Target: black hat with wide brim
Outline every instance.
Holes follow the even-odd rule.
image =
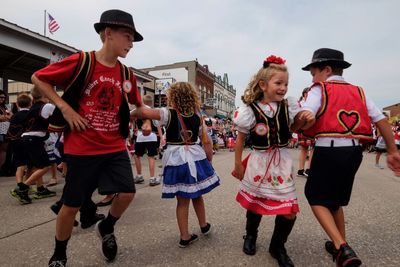
[[[344,60],[344,54],[340,51],[328,48],[321,48],[317,50],[313,54],[312,58],[311,63],[306,66],[302,68],[302,70],[307,71],[309,71],[311,67],[318,65],[322,65],[322,64],[340,68],[345,69],[351,66],[352,65],[348,62]]]
[[[112,10],[108,10],[102,13],[101,17],[99,22],[94,24],[94,27],[97,33],[98,33],[102,30],[107,27],[123,27],[131,29],[134,33],[134,42],[138,42],[143,40],[143,36],[138,32],[137,32],[134,24],[132,15],[126,12],[120,10],[114,9]]]

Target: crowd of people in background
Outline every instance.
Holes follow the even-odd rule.
[[[17,150],[15,143],[15,134],[9,131],[10,126],[10,122],[14,114],[21,110],[18,104],[18,98],[23,99],[32,98],[29,92],[18,94],[17,102],[10,105],[5,105],[8,97],[4,91],[0,90],[0,176],[12,176],[16,175],[17,170],[15,154],[13,151]],[[230,117],[220,118],[217,116],[212,116],[202,115],[207,127],[207,132],[211,137],[213,145],[213,154],[222,149],[227,149],[233,153],[236,141],[237,131]],[[50,174],[50,180],[45,183],[48,187],[53,186],[58,184],[59,176],[65,177],[67,168],[62,156],[63,152],[63,135],[55,132],[49,132],[48,137],[45,141],[45,149],[49,157],[51,165],[48,171]],[[303,177],[307,177],[312,156],[315,140],[307,138],[298,133],[292,132],[288,147],[300,150],[297,176]],[[370,153],[376,153],[375,167],[381,169],[385,169],[380,162],[381,155],[386,152],[385,142],[376,127],[372,125],[374,136],[374,142],[363,143],[364,150]],[[136,161],[140,161],[141,153],[135,152],[135,144],[137,147],[137,137],[140,132],[137,125],[134,121],[130,126],[130,137],[127,141],[127,146],[130,151],[132,156]],[[150,153],[154,153],[151,157],[158,155],[161,160],[163,148],[165,150],[165,129],[161,128],[159,134],[157,126],[154,131],[157,141],[155,148],[156,152],[150,149]],[[391,120],[392,129],[395,140],[397,146],[400,147],[400,120]],[[160,175],[154,173],[154,164],[149,164],[151,170],[151,174],[150,184],[155,185],[160,184]],[[135,183],[143,183],[140,167],[135,178]],[[249,137],[245,141],[245,146],[251,148],[251,141]],[[299,106],[304,98],[304,91],[299,100]],[[139,148],[144,152],[149,153],[148,149]],[[22,110],[28,110],[29,107],[22,107]],[[19,177],[20,170],[17,174]]]

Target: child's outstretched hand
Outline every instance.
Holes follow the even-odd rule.
[[[315,117],[313,113],[309,111],[306,110],[298,112],[294,119],[294,123],[291,125],[291,129],[293,132],[297,132],[300,130],[304,130],[310,128],[315,122]]]
[[[315,117],[313,113],[309,111],[302,111],[300,115],[299,114],[299,119],[302,123],[300,124],[303,126],[299,127],[304,130],[310,128],[315,122]]]
[[[396,176],[400,176],[400,155],[399,151],[394,152],[396,153],[391,153],[387,155],[387,164],[389,168],[393,171]]]
[[[231,174],[236,178],[241,181],[244,177],[244,168],[242,164],[243,163],[238,163],[240,164],[235,164],[235,167]]]

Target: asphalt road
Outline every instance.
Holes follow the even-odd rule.
[[[205,196],[207,219],[213,226],[211,235],[206,237],[200,236],[199,241],[184,249],[178,248],[179,234],[175,214],[176,200],[161,200],[161,186],[152,187],[148,185],[148,173],[146,159],[142,160],[146,183],[139,185],[134,201],[115,227],[119,250],[116,261],[108,264],[102,256],[100,249],[101,244],[92,227],[85,230],[75,227],[68,248],[68,266],[252,266],[279,266],[267,251],[274,223],[274,217],[264,217],[259,230],[258,249],[256,256],[247,256],[242,251],[245,222],[245,210],[234,200],[239,183],[230,175],[233,165],[234,153],[222,149],[215,155],[213,163],[221,178],[221,186]],[[400,177],[396,177],[386,168],[382,170],[374,168],[374,154],[365,153],[363,162],[357,175],[350,205],[345,208],[348,241],[358,254],[365,266],[400,266]],[[55,228],[55,216],[48,207],[58,198],[56,197],[38,200],[29,205],[21,205],[8,193],[15,185],[15,177],[0,177],[0,266],[47,266],[47,262],[53,251]],[[296,183],[301,211],[286,247],[296,266],[335,266],[323,248],[326,237],[313,215],[306,201],[303,193],[305,178],[297,177]],[[192,207],[189,221],[191,232],[199,234],[200,230]],[[60,178],[60,184],[53,188],[60,197],[64,179]],[[292,154],[297,163],[298,151],[292,149]],[[100,211],[106,215],[108,208],[102,207]],[[94,195],[94,201],[100,200],[102,196]]]

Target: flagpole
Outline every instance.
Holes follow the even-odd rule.
[[[44,36],[46,36],[46,10],[44,10]]]

